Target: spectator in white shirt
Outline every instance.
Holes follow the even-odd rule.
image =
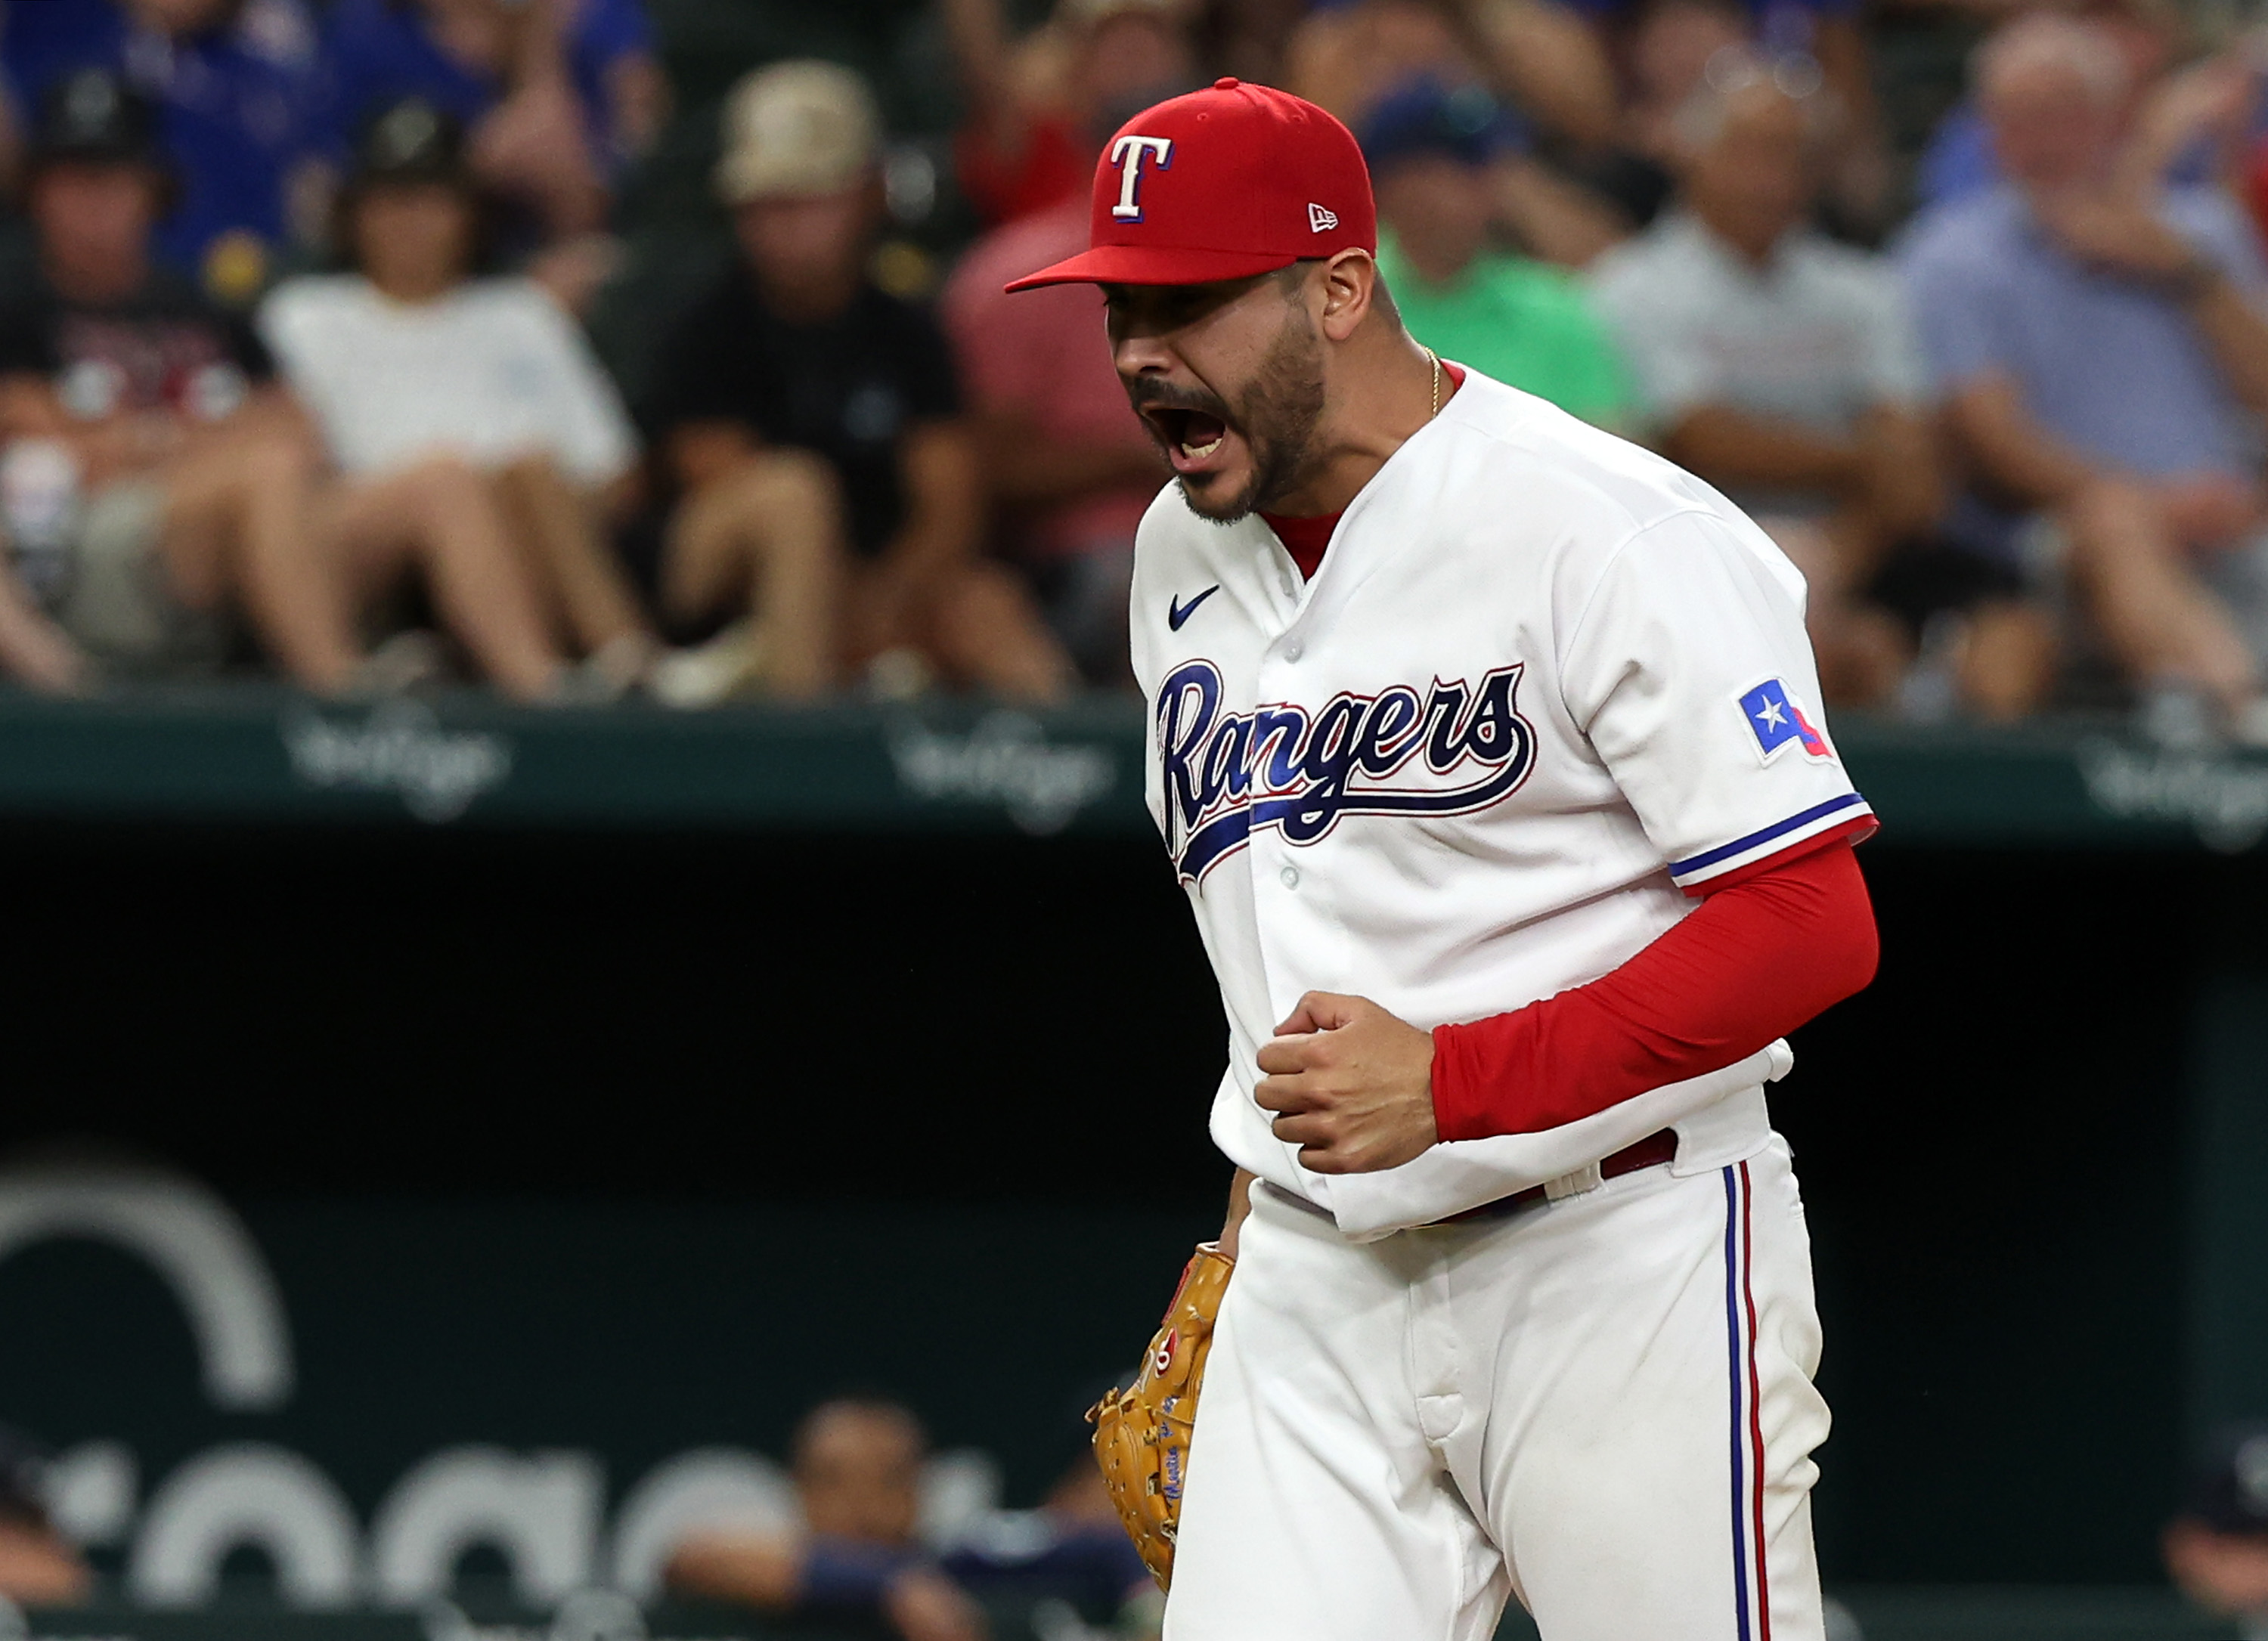
[[[355,604],[380,585],[379,556],[354,546],[321,485],[311,431],[250,327],[154,267],[152,234],[168,188],[146,103],[99,69],[70,77],[45,99],[27,188],[38,246],[38,278],[0,307],[0,501],[8,538],[0,557],[0,668],[34,688],[81,689],[114,678],[175,678],[208,673],[225,660],[238,615],[298,683],[322,694],[370,693],[403,681],[399,655],[366,657],[355,630]],[[393,497],[388,552],[426,563],[446,618],[472,659],[511,693],[535,698],[557,688],[563,667],[510,545],[456,507],[454,489],[440,475]]]
[[[591,659],[585,679],[611,694],[639,682],[659,648],[607,541],[607,519],[628,493],[637,456],[637,439],[618,394],[573,321],[531,280],[473,276],[482,218],[455,121],[429,104],[412,99],[394,106],[372,121],[342,210],[342,240],[358,271],[289,280],[262,305],[258,327],[286,379],[320,428],[342,479],[329,519],[354,553],[387,553],[402,522],[394,505],[406,483],[421,497],[440,485],[462,519],[507,543],[556,642]]]

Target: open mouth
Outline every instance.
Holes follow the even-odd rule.
[[[1227,438],[1226,423],[1212,413],[1175,407],[1151,406],[1143,410],[1179,471],[1189,472],[1197,468],[1220,452]]]

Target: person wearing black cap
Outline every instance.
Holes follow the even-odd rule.
[[[534,696],[564,683],[563,650],[547,609],[559,610],[575,649],[592,659],[573,694],[615,695],[640,681],[659,649],[604,538],[604,513],[632,474],[639,453],[627,412],[582,334],[541,288],[524,277],[477,278],[484,205],[468,166],[462,127],[436,105],[411,98],[382,111],[366,126],[341,205],[338,238],[355,271],[290,279],[271,294],[258,313],[258,328],[319,427],[339,478],[328,487],[320,520],[324,545],[357,567],[361,585],[395,579],[421,548],[444,618],[469,643],[486,639],[485,669],[512,693]],[[477,597],[460,576],[469,565],[480,577]]]
[[[2163,1534],[2162,1549],[2169,1572],[2183,1594],[2205,1611],[2238,1620],[2244,1641],[2268,1641],[2268,1422],[2251,1421],[2223,1428],[2212,1437],[2191,1478],[2183,1508]]]
[[[568,239],[604,231],[609,190],[627,160],[645,150],[658,133],[669,96],[640,0],[585,0],[548,5],[519,0],[333,0],[326,19],[327,51],[335,82],[334,108],[348,124],[348,142],[373,111],[412,97],[425,99],[463,122],[470,136],[475,171],[484,186],[534,217],[547,237]]]
[[[321,173],[320,118],[329,105],[328,75],[312,10],[303,0],[33,0],[8,7],[0,54],[11,89],[31,108],[59,81],[86,69],[102,69],[150,99],[166,152],[179,175],[176,197],[152,236],[156,259],[232,306],[255,297],[306,224],[296,208]]]
[[[303,549],[310,460],[305,429],[288,396],[274,385],[269,356],[247,324],[153,262],[152,233],[173,186],[155,143],[153,109],[110,73],[91,69],[57,82],[45,99],[29,156],[27,200],[37,243],[39,280],[0,310],[0,502],[4,502],[13,575],[0,579],[0,666],[35,688],[83,688],[100,673],[176,675],[212,670],[227,650],[226,605],[239,602],[259,636],[304,681],[321,683],[325,646],[347,642],[325,567]]]
[[[1428,77],[1396,89],[1373,109],[1360,135],[1383,228],[1378,264],[1411,334],[1423,343],[1599,425],[1617,429],[1628,409],[1629,390],[1614,346],[1580,287],[1563,273],[1492,244],[1500,213],[1498,166],[1523,150],[1526,136],[1518,121],[1480,86],[1447,87]]]

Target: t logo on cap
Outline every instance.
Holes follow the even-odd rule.
[[[1109,162],[1120,168],[1121,182],[1118,202],[1112,208],[1112,216],[1118,220],[1139,222],[1144,215],[1137,198],[1145,155],[1154,157],[1160,169],[1170,168],[1173,139],[1131,134],[1120,135],[1111,146]]]
[[[1376,254],[1376,217],[1370,180],[1357,141],[1341,122],[1320,107],[1275,89],[1224,77],[1209,88],[1171,98],[1133,116],[1104,144],[1093,173],[1088,250],[1008,283],[1011,291],[1075,282],[1136,285],[1189,285],[1241,280],[1352,249]],[[1176,178],[1143,193],[1145,170],[1165,171],[1193,144],[1203,151]]]

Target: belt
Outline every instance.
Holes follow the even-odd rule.
[[[1600,1181],[1674,1161],[1677,1149],[1677,1136],[1673,1129],[1662,1129],[1600,1160],[1594,1166]],[[1447,1225],[1503,1218],[1548,1199],[1574,1194],[1556,1180],[1548,1184],[1534,1186],[1432,1223]]]

